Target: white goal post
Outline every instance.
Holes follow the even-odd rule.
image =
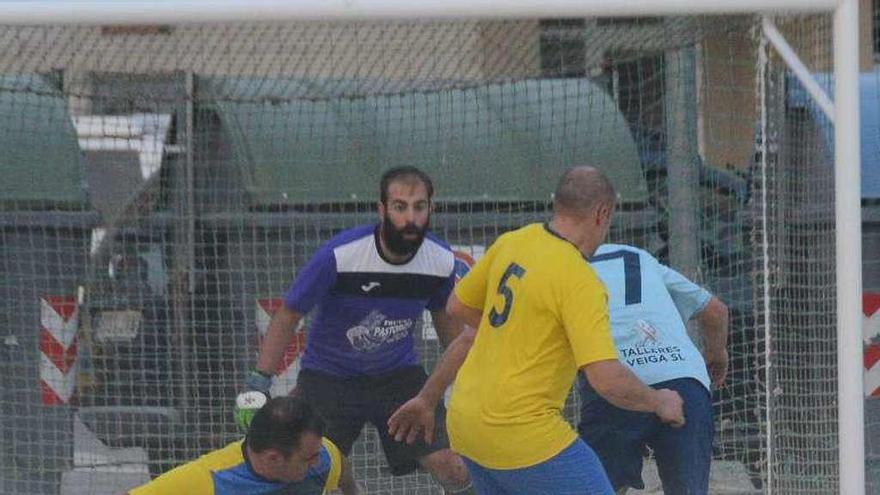
[[[787,53],[773,31],[772,22],[765,22],[764,28],[779,54],[799,77],[824,111],[833,111],[834,128],[837,336],[837,372],[839,424],[839,468],[840,494],[861,494],[865,493],[863,386],[861,315],[862,279],[860,180],[858,4],[856,0],[575,0],[441,0],[414,2],[410,0],[316,0],[134,1],[84,1],[80,2],[38,0],[0,2],[0,24],[119,24],[192,23],[248,21],[359,20],[399,19],[496,19],[592,16],[619,16],[727,14],[822,13],[833,12],[834,92],[832,99],[822,101],[821,88],[805,79],[812,76],[799,69],[794,52]]]

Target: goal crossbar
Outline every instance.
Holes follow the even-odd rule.
[[[685,0],[630,0],[624,1],[590,0],[553,0],[538,2],[510,0],[448,0],[432,2],[414,2],[407,0],[334,0],[330,1],[230,0],[215,2],[204,0],[189,0],[177,2],[151,1],[124,1],[120,2],[90,1],[75,2],[43,0],[33,1],[14,0],[0,3],[0,23],[11,24],[63,23],[92,24],[106,23],[119,24],[156,23],[309,20],[361,20],[423,18],[439,19],[462,18],[589,17],[616,16],[730,14],[789,12],[811,13],[832,11],[839,6],[839,0],[716,0],[709,2],[696,2]]]

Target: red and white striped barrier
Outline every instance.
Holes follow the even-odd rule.
[[[864,358],[864,389],[866,397],[880,397],[880,294],[864,293],[863,298],[863,311],[864,315],[863,326]]]
[[[41,397],[43,405],[65,405],[70,403],[75,392],[77,353],[78,308],[76,298],[72,296],[47,296],[40,299],[40,334],[39,339],[40,361],[40,381]]]
[[[305,332],[302,326],[297,329],[295,338],[285,351],[282,361],[273,378],[270,393],[273,397],[289,395],[295,386],[300,367],[298,359],[305,347]],[[256,300],[256,325],[258,333],[258,339],[260,347],[268,329],[269,323],[274,313],[283,303],[281,298],[264,298]]]

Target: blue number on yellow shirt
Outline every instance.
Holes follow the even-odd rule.
[[[514,294],[510,287],[507,284],[510,277],[522,278],[525,274],[526,270],[516,263],[511,263],[505,271],[498,284],[497,293],[504,298],[504,305],[500,315],[493,306],[489,316],[489,321],[492,327],[498,328],[507,321],[512,307]]]
[[[626,305],[637,304],[642,302],[640,259],[638,253],[625,250],[620,250],[598,255],[589,258],[590,263],[595,263],[614,259],[618,258],[622,258],[624,268],[625,286],[624,297]]]

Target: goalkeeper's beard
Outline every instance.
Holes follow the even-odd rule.
[[[410,223],[398,230],[386,213],[382,223],[380,233],[384,242],[386,247],[394,254],[398,256],[411,256],[417,252],[424,240],[425,236],[430,224],[430,217],[422,228]],[[415,234],[417,237],[410,239],[404,237],[407,234]]]

